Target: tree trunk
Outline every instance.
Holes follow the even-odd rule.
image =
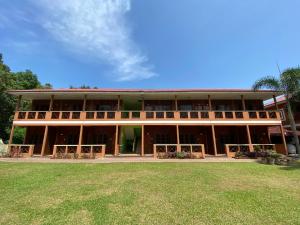
[[[297,134],[297,130],[296,125],[294,119],[293,113],[291,107],[289,99],[286,96],[287,101],[288,115],[291,127],[291,128],[295,142],[297,153],[298,154],[300,154],[300,149],[299,140]]]

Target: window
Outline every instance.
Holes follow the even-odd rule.
[[[280,109],[279,114],[280,112],[280,117],[282,121],[286,121],[286,118],[284,109]]]

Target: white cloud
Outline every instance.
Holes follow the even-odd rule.
[[[32,0],[32,3],[36,5],[41,12],[41,16],[38,20],[47,31],[52,34],[55,39],[61,42],[71,50],[96,57],[109,63],[115,68],[116,79],[122,81],[145,79],[152,77],[156,75],[152,70],[148,63],[148,58],[140,50],[131,38],[130,31],[130,27],[127,23],[126,13],[131,10],[131,0],[42,0],[38,1]]]

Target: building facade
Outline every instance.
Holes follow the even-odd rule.
[[[129,89],[37,89],[35,90],[13,90],[8,93],[18,97],[18,102],[13,122],[9,144],[11,151],[22,152],[22,156],[48,156],[57,157],[61,154],[76,154],[76,157],[101,157],[129,155],[142,156],[156,156],[171,152],[186,152],[196,157],[226,155],[231,156],[237,151],[252,151],[258,146],[262,148],[273,148],[282,153],[286,154],[286,143],[283,137],[279,143],[273,144],[268,131],[269,127],[278,127],[284,138],[282,123],[279,110],[264,110],[263,101],[277,95],[273,91],[260,91],[229,89],[176,89],[172,90],[160,89],[151,90]],[[12,143],[15,127],[23,127],[26,131],[26,135],[22,144]],[[31,110],[26,112],[19,108],[21,99],[31,100]]]
[[[280,112],[282,120],[282,124],[284,129],[284,133],[286,138],[286,142],[292,144],[294,144],[293,136],[293,132],[292,132],[288,114],[287,105],[287,104],[286,100],[284,96],[280,96],[276,98],[276,102],[274,99],[267,102],[266,101],[265,108],[267,110],[275,110]],[[294,101],[292,105],[293,105],[292,110],[293,108],[293,114],[296,125],[298,137],[300,136],[300,130],[299,132],[300,126],[300,103],[296,101]],[[279,127],[272,127],[268,129],[272,140],[274,141],[272,142],[276,142],[276,139],[280,139],[281,133],[280,129],[277,128]]]

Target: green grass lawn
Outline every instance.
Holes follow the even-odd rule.
[[[15,163],[0,163],[0,224],[125,224],[261,224],[300,224],[300,166],[284,167],[264,165],[253,163],[130,163],[108,164],[59,164]]]

